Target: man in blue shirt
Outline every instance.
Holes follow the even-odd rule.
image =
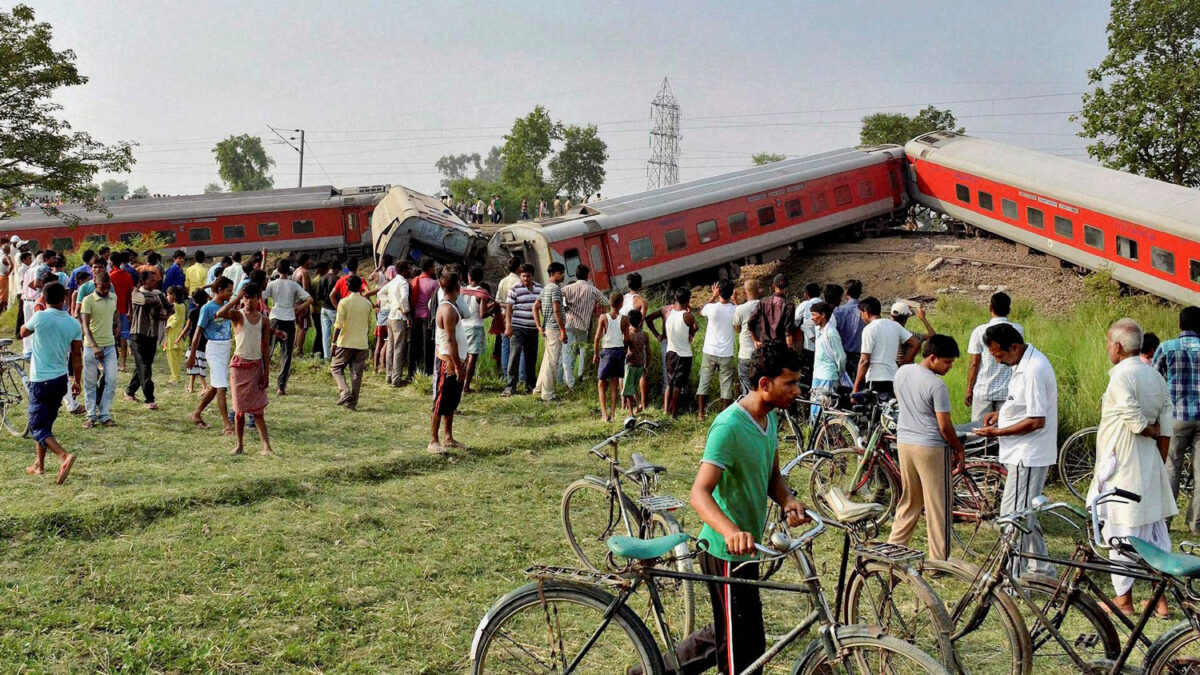
[[[851,378],[855,377],[861,354],[861,336],[864,326],[859,307],[859,301],[862,291],[862,281],[855,279],[851,279],[846,282],[845,288],[846,300],[834,309],[834,317],[837,329],[841,338],[846,355],[846,365],[847,373]]]
[[[22,338],[32,338],[28,412],[29,432],[36,444],[36,462],[25,470],[30,475],[40,475],[44,473],[45,454],[48,449],[60,458],[61,462],[56,482],[61,485],[68,477],[76,456],[67,452],[54,436],[53,425],[69,390],[76,397],[82,392],[82,330],[79,323],[62,309],[66,294],[66,287],[54,280],[43,287],[42,292],[47,308],[33,314],[20,329]]]
[[[186,286],[185,272],[182,265],[186,262],[186,254],[182,249],[174,251],[172,255],[173,264],[168,267],[164,274],[162,289],[166,290],[176,286]]]
[[[1200,307],[1188,306],[1181,311],[1179,317],[1180,336],[1163,342],[1153,356],[1153,366],[1167,381],[1173,409],[1174,427],[1170,442],[1167,460],[1167,475],[1174,497],[1178,498],[1181,467],[1188,450],[1192,452],[1193,476],[1200,475],[1200,394]],[[1191,534],[1200,534],[1200,505],[1194,495],[1188,509],[1187,524]]]
[[[191,417],[191,421],[198,427],[205,428],[209,426],[201,416],[206,407],[216,398],[226,436],[235,433],[229,418],[226,391],[229,386],[229,367],[231,355],[232,325],[228,319],[217,317],[217,313],[233,294],[233,282],[222,275],[214,281],[211,290],[213,298],[201,308],[186,368],[194,368],[201,334],[207,341],[206,354],[209,371],[208,385]]]
[[[79,272],[84,271],[91,272],[91,263],[95,255],[95,251],[91,249],[86,249],[82,254],[82,258],[83,264],[72,270],[67,284],[67,291],[77,291],[79,283],[76,278]]]

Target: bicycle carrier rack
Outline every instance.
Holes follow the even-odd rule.
[[[853,549],[857,557],[888,564],[905,565],[925,559],[925,553],[921,551],[900,545],[881,542],[870,542],[872,543],[856,544]]]
[[[668,495],[649,494],[638,497],[637,502],[638,506],[646,511],[655,512],[662,512],[678,510],[686,506],[682,501],[672,496]]]
[[[629,587],[631,581],[618,575],[557,566],[535,565],[524,570],[525,576],[538,581],[556,580],[590,584],[599,584],[621,588]]]

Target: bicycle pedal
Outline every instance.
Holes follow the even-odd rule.
[[[671,511],[677,510],[686,506],[681,500],[669,495],[645,495],[638,497],[637,502],[640,507],[645,510],[654,512]]]

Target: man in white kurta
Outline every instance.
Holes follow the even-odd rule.
[[[1141,327],[1129,319],[1121,319],[1110,328],[1107,343],[1108,358],[1115,366],[1109,370],[1110,380],[1102,399],[1102,409],[1098,433],[1095,477],[1087,495],[1089,503],[1097,494],[1117,487],[1141,495],[1141,502],[1112,501],[1099,506],[1103,538],[1136,536],[1165,550],[1170,550],[1171,544],[1165,520],[1179,512],[1172,497],[1164,460],[1173,425],[1172,408],[1165,380],[1151,367],[1140,360],[1139,351],[1143,333]],[[1134,611],[1132,596],[1133,579],[1114,574],[1112,578],[1116,596],[1113,603],[1127,613]],[[1109,557],[1114,560],[1129,560],[1113,549]],[[1156,611],[1163,616],[1167,610],[1164,598]]]

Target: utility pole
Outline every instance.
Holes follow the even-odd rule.
[[[669,84],[668,80],[665,76],[660,89],[652,104],[652,116],[655,124],[650,134],[650,143],[653,153],[647,164],[648,190],[678,184],[678,165],[680,132],[679,127],[681,109],[674,96]]]
[[[299,153],[299,176],[298,187],[303,187],[304,154],[305,138],[305,130],[301,129],[284,129],[284,132],[299,133],[299,137],[294,136],[286,137],[277,129],[267,124],[269,129],[279,137],[281,141]],[[290,141],[299,140],[299,148]]]

